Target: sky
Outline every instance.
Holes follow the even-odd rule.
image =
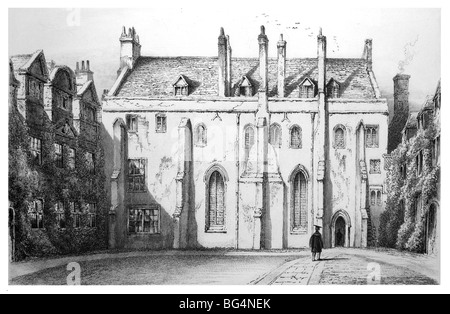
[[[119,67],[120,47],[119,39],[122,26],[135,27],[142,45],[142,56],[217,56],[217,39],[220,27],[224,27],[226,34],[230,36],[234,57],[258,57],[257,38],[261,25],[265,25],[269,41],[269,57],[276,57],[276,44],[282,32],[287,43],[287,57],[317,57],[317,36],[320,26],[328,41],[328,58],[353,58],[362,56],[365,38],[373,38],[373,65],[375,74],[383,95],[392,103],[393,85],[392,78],[399,72],[411,75],[410,86],[410,102],[413,111],[419,109],[428,95],[433,94],[441,75],[441,9],[392,9],[366,8],[354,9],[337,7],[327,10],[304,10],[294,5],[289,11],[283,6],[262,9],[244,6],[242,10],[236,10],[234,6],[212,8],[202,7],[166,7],[139,9],[9,9],[9,55],[30,53],[43,48],[47,61],[53,60],[58,64],[64,64],[74,68],[77,61],[89,60],[98,92],[112,88]]]

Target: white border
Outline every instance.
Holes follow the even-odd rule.
[[[8,65],[6,61],[8,57],[7,44],[3,44],[2,53],[4,62],[0,65],[4,68],[1,87],[4,102],[1,107],[3,123],[2,122],[1,143],[5,149],[1,157],[1,189],[3,204],[1,230],[3,235],[0,239],[1,268],[0,273],[0,292],[10,293],[126,293],[183,294],[187,293],[243,294],[247,293],[266,294],[284,294],[353,293],[370,294],[375,293],[443,293],[450,290],[448,249],[449,237],[449,228],[442,228],[441,261],[441,286],[357,286],[322,286],[318,287],[310,286],[146,286],[124,287],[119,286],[85,287],[22,287],[8,286],[8,270],[7,207],[8,162],[6,150],[8,139],[7,105]],[[449,38],[448,29],[450,29],[448,11],[449,1],[440,0],[416,1],[379,0],[376,7],[368,2],[342,0],[338,2],[322,0],[317,8],[302,2],[301,10],[318,10],[323,11],[334,7],[369,8],[442,8],[442,38]],[[261,10],[270,10],[274,8],[287,8],[295,6],[291,1],[279,0],[275,1],[259,0],[257,4],[234,0],[228,0],[217,3],[217,7],[224,6],[231,8],[237,5],[242,10],[254,10],[256,5]],[[124,6],[124,2],[115,0],[93,2],[92,0],[68,1],[63,3],[54,0],[50,1],[39,1],[39,7],[87,7],[91,8],[114,7],[119,8]],[[132,7],[165,8],[178,8],[187,4],[192,8],[198,8],[199,12],[208,7],[215,7],[212,1],[178,0],[172,0],[164,2],[160,1],[154,4],[150,4],[146,1],[136,1]],[[36,1],[16,1],[6,1],[7,7],[2,7],[1,13],[3,30],[8,30],[8,7],[19,8],[32,8],[37,7]],[[444,93],[443,117],[442,121],[446,121],[445,117],[449,116],[446,93],[448,86],[448,70],[442,72],[442,86]],[[442,193],[441,208],[442,208],[441,223],[448,221],[448,215],[447,208],[449,193]],[[447,169],[444,164],[442,176],[442,191],[446,191],[448,183]],[[448,41],[442,41],[442,56],[448,55]],[[443,141],[442,152],[444,159],[448,152],[447,141]],[[450,69],[447,58],[443,58],[441,68]],[[448,136],[446,123],[441,126],[444,137]]]

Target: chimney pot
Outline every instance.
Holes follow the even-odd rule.
[[[81,70],[84,71],[85,69],[85,61],[82,61],[82,65]]]
[[[122,34],[120,38],[121,47],[120,56],[120,66],[119,71],[121,71],[124,67],[133,68],[136,60],[140,57],[141,50],[141,46],[139,42],[139,38],[136,33],[136,31],[134,27],[128,29],[128,33],[127,35],[125,27],[123,27]]]
[[[86,61],[87,71],[90,71],[90,64],[89,60]]]
[[[79,62],[76,62],[76,72],[80,71],[79,70]]]

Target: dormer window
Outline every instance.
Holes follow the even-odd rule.
[[[185,76],[184,75],[180,75],[179,77],[173,85],[174,91],[174,96],[188,96],[189,94],[189,85]]]
[[[307,78],[306,77],[300,85],[300,92],[299,97],[302,98],[314,98],[316,95],[316,87],[314,83],[311,79]]]
[[[340,84],[336,81],[333,79],[332,79],[328,82],[327,87],[327,94],[328,98],[340,98]]]
[[[238,85],[238,87],[236,90],[236,96],[251,97],[253,96],[253,87],[249,79],[245,76],[244,75]]]

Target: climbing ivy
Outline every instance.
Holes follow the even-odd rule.
[[[433,141],[436,137],[438,130],[435,125],[432,125],[425,130],[420,130],[416,136],[408,142],[400,144],[392,153],[392,163],[387,176],[387,185],[388,195],[385,213],[382,213],[380,221],[380,245],[383,246],[420,253],[425,252],[426,219],[428,215],[430,201],[438,196],[438,189],[440,177],[440,165],[433,166],[432,159]],[[423,170],[421,174],[418,174],[416,162],[416,156],[421,150],[424,154],[423,159]],[[416,214],[415,202],[416,197],[420,192],[422,199],[422,206]],[[402,166],[406,166],[406,177],[404,177],[400,170]]]
[[[55,129],[52,121],[46,120],[40,135],[42,142],[42,165],[36,165],[33,161],[30,151],[30,139],[26,125],[18,112],[9,115],[9,198],[15,211],[15,226],[16,242],[15,260],[59,254],[76,254],[93,250],[103,249],[107,247],[107,203],[104,188],[105,177],[103,169],[104,165],[104,153],[99,140],[95,147],[95,174],[90,171],[85,158],[86,149],[82,144],[85,140],[82,135],[69,146],[76,150],[76,169],[71,169],[68,164],[68,144],[63,145],[63,158],[64,164],[62,168],[57,168],[54,158]],[[29,208],[35,199],[43,199],[44,229],[32,229],[28,213]],[[86,209],[87,203],[97,203],[97,228],[87,228],[88,214]],[[66,203],[65,209],[66,229],[59,229],[55,204],[59,201]],[[68,202],[73,202],[82,209],[81,220],[81,228],[75,228],[73,214],[68,206]]]

